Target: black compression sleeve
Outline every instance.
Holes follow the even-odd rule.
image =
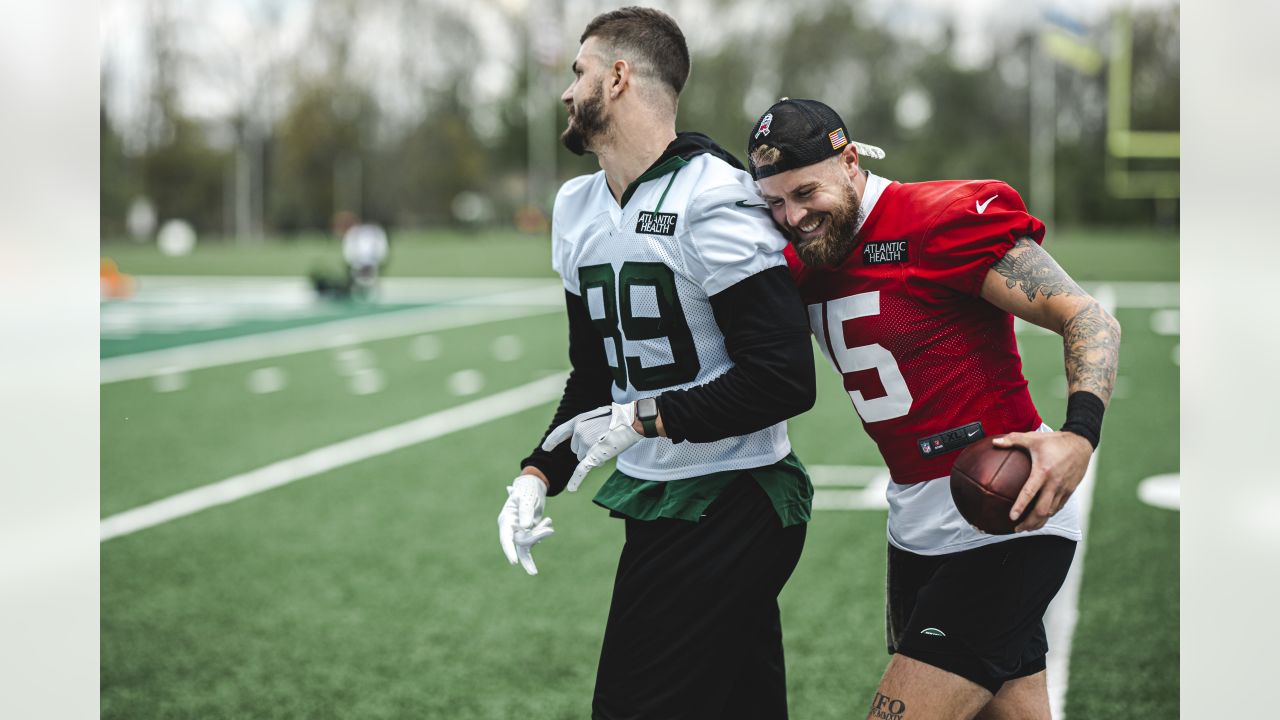
[[[602,339],[593,326],[582,298],[567,291],[565,295],[569,325],[569,357],[572,368],[558,407],[550,424],[542,436],[543,440],[557,426],[582,412],[610,404],[612,400],[610,385],[613,379],[604,351]],[[567,441],[551,451],[542,450],[540,442],[534,451],[520,462],[520,467],[533,466],[544,472],[550,482],[548,495],[556,495],[563,490],[578,462]]]
[[[664,428],[671,441],[709,442],[758,431],[812,408],[815,400],[815,372],[807,313],[786,267],[774,267],[746,279],[709,298],[734,367],[711,382],[693,388],[663,392],[657,401]]]

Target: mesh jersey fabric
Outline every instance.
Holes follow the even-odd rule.
[[[923,441],[930,436],[980,421],[984,435],[1035,430],[1041,423],[1023,376],[1011,315],[978,297],[987,270],[1023,236],[1041,242],[1045,225],[1027,213],[1018,193],[1000,181],[944,181],[901,184],[868,174],[868,187],[879,186],[858,233],[858,242],[845,262],[834,268],[806,268],[789,247],[786,256],[807,307],[818,346],[840,375],[868,434],[876,442],[896,484],[910,484],[948,476],[955,453],[936,454]],[[906,243],[896,261],[886,261],[876,251],[887,243]]]
[[[817,342],[843,381],[868,434],[875,440],[890,470],[888,538],[892,545],[922,555],[943,554],[1032,535],[1053,535],[1080,540],[1079,499],[1075,494],[1043,529],[998,537],[976,531],[960,516],[950,496],[949,470],[959,451],[925,454],[921,439],[976,421],[982,423],[983,435],[1050,429],[1042,422],[1032,402],[1021,369],[1012,316],[978,297],[987,270],[1023,236],[1041,243],[1045,225],[1029,214],[1015,190],[1000,181],[948,181],[901,184],[868,173],[864,219],[858,230],[858,242],[849,258],[836,269],[807,268],[788,247],[786,257],[808,309]],[[900,262],[870,262],[884,258],[863,251],[869,244],[907,242]]]
[[[707,383],[734,367],[708,298],[753,275],[786,264],[782,251],[786,243],[773,225],[750,176],[712,154],[696,155],[678,168],[637,185],[623,207],[613,198],[602,171],[566,182],[556,198],[552,231],[552,261],[568,292],[582,299],[599,333],[614,379],[611,389],[614,402],[622,403]],[[618,457],[618,470],[640,480],[666,481],[769,465],[791,452],[785,421],[756,432],[707,443],[674,443],[666,438],[644,439]]]

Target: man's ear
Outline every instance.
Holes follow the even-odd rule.
[[[852,178],[860,173],[859,158],[856,148],[853,143],[849,143],[842,151],[840,157],[840,165]]]
[[[609,84],[608,88],[611,99],[617,99],[624,90],[629,86],[632,74],[632,69],[627,61],[622,59],[618,59],[612,64],[609,80]]]

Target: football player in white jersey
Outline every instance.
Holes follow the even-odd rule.
[[[498,520],[500,540],[509,561],[537,573],[529,549],[553,531],[543,513],[546,496],[575,489],[589,470],[617,456],[617,468],[593,499],[626,522],[626,541],[619,562],[592,703],[592,718],[784,718],[788,714],[777,597],[799,559],[811,510],[812,484],[788,443],[785,420],[813,406],[814,367],[806,314],[781,254],[786,243],[768,217],[752,180],[735,158],[702,134],[675,132],[677,100],[690,68],[684,36],[672,18],[654,9],[625,8],[598,16],[586,26],[573,67],[574,79],[562,97],[570,116],[562,141],[572,152],[596,154],[602,171],[566,182],[556,197],[552,226],[553,265],[564,281],[572,372],[543,443],[525,459]]]

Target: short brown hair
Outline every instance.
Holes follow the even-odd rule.
[[[581,43],[594,36],[612,47],[633,54],[636,59],[651,66],[660,80],[678,96],[684,87],[690,71],[690,57],[684,36],[674,19],[665,13],[655,9],[631,6],[598,15],[587,25],[580,39]]]
[[[751,162],[754,166],[765,166],[774,164],[781,158],[782,154],[777,148],[766,144],[760,144],[752,151],[750,156]]]

